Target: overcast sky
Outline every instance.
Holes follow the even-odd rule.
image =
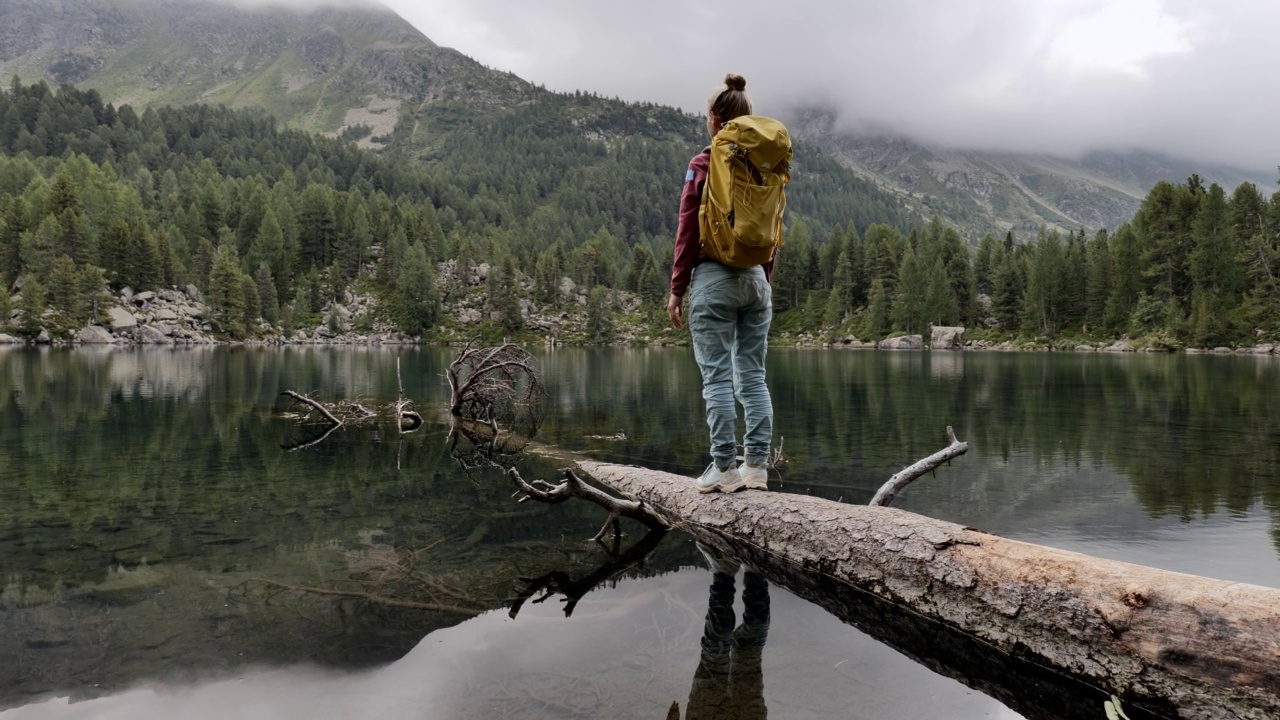
[[[1275,35],[1280,26],[1280,0],[773,0],[612,2],[601,0],[383,0],[434,41],[556,91],[588,90],[629,100],[650,100],[702,113],[706,97],[729,69],[745,75],[758,112],[778,113],[797,103],[827,104],[839,110],[844,125],[887,129],[950,146],[1077,154],[1088,149],[1142,147],[1202,161],[1219,161],[1259,170],[1273,170],[1280,162],[1280,57]]]

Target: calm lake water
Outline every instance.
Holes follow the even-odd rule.
[[[507,481],[495,471],[462,472],[435,422],[405,437],[379,424],[341,429],[309,448],[317,433],[283,417],[282,389],[374,404],[395,400],[398,358],[407,394],[429,418],[443,404],[448,349],[218,349],[178,350],[0,350],[0,718],[665,718],[675,702],[682,718],[928,718],[1018,718],[1028,714],[1019,690],[987,695],[958,681],[936,662],[914,659],[806,600],[740,572],[735,587],[717,586],[693,540],[676,532],[658,540],[631,526],[618,562],[588,541],[604,518],[593,506],[516,504]],[[863,504],[893,471],[944,446],[947,424],[972,445],[969,454],[905,490],[894,506],[1027,541],[1173,570],[1280,588],[1280,361],[1266,357],[774,351],[768,374],[786,463],[772,489]],[[538,440],[615,461],[697,475],[708,460],[698,378],[689,349],[560,350],[538,355],[548,392]],[[432,608],[386,606],[300,588],[411,599]],[[538,578],[564,595],[531,595],[511,618],[512,605]],[[523,462],[525,476],[554,479],[555,467]]]

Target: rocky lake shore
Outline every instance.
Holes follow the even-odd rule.
[[[486,263],[459,269],[453,261],[438,266],[442,283],[450,289],[441,311],[442,326],[428,338],[405,335],[386,322],[374,321],[377,300],[372,295],[345,293],[342,303],[329,303],[320,314],[324,321],[288,331],[260,321],[251,340],[230,341],[220,337],[212,320],[212,310],[195,285],[139,292],[126,288],[114,296],[98,322],[92,322],[68,337],[53,337],[47,329],[30,338],[0,332],[0,346],[29,345],[187,346],[192,345],[392,345],[461,343],[494,326],[500,316],[487,308],[485,288],[489,267]],[[547,345],[648,346],[688,345],[687,333],[654,329],[652,309],[646,310],[639,295],[623,290],[612,290],[614,332],[609,340],[596,340],[587,333],[587,290],[567,278],[561,278],[558,303],[554,307],[523,298],[519,301],[523,327]],[[1171,352],[1166,348],[1147,346],[1126,338],[1098,342],[990,340],[981,332],[976,339],[965,327],[931,327],[929,335],[909,334],[878,340],[862,340],[850,334],[838,337],[817,333],[777,333],[770,342],[779,347],[906,351],[937,350],[949,351],[1153,353]],[[1183,349],[1186,354],[1280,355],[1280,343],[1262,342],[1250,346]],[[518,280],[527,294],[532,288],[533,280],[524,275]]]

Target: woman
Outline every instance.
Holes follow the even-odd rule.
[[[766,462],[769,456],[772,430],[772,405],[764,374],[767,337],[772,317],[771,289],[769,281],[773,261],[747,269],[733,268],[701,256],[698,212],[710,162],[709,147],[693,158],[689,164],[681,197],[668,312],[674,327],[681,328],[686,291],[689,298],[688,318],[696,359],[701,371],[713,460],[697,482],[699,492],[732,492],[745,488],[767,489]],[[713,138],[729,120],[753,113],[742,75],[728,74],[723,85],[708,100],[708,132]],[[746,421],[744,465],[738,468],[736,435],[737,413],[734,395],[743,406]]]

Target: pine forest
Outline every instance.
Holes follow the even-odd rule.
[[[263,112],[198,105],[137,111],[105,103],[96,91],[15,81],[0,97],[0,283],[0,333],[67,340],[87,325],[109,323],[108,310],[122,295],[180,291],[207,301],[208,315],[199,319],[214,339],[271,341],[353,333],[431,342],[481,335],[496,337],[547,336],[569,343],[683,342],[664,318],[679,185],[689,158],[706,143],[701,119],[667,108],[576,94],[543,93],[538,100],[497,114],[446,102],[432,109],[432,141],[410,142],[414,127],[402,120],[380,151],[358,148],[359,128],[334,138],[283,128]],[[1033,237],[964,237],[942,217],[917,217],[898,199],[804,143],[797,144],[785,239],[773,276],[777,342],[818,344],[928,333],[929,326],[965,326],[970,338],[1027,347],[1061,347],[1126,339],[1136,347],[1170,349],[1250,346],[1280,337],[1280,196],[1245,182],[1228,192],[1193,175],[1182,184],[1158,183],[1133,218],[1116,228],[1043,229]]]

